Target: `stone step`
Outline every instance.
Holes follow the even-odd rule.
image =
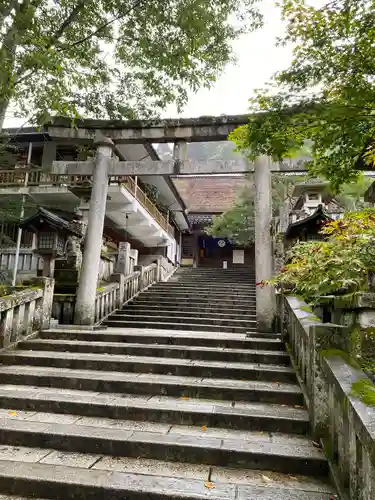
[[[168,289],[179,291],[194,291],[198,290],[201,292],[227,293],[229,292],[234,294],[239,295],[243,293],[256,293],[256,285],[238,285],[234,284],[230,285],[225,285],[213,284],[215,285],[202,284],[197,286],[196,282],[187,283],[175,282],[168,281],[166,282],[160,282],[152,285],[151,290],[170,290]]]
[[[234,280],[230,280],[226,282],[222,281],[211,280],[197,277],[198,276],[188,279],[174,275],[167,281],[163,282],[159,282],[152,286],[165,286],[166,284],[174,286],[193,286],[197,280],[205,288],[212,288],[219,287],[224,289],[229,287],[230,288],[243,289],[252,288],[256,288],[256,282],[251,280],[238,282],[236,278]]]
[[[233,278],[233,280],[214,280],[209,277],[205,278],[193,277],[188,279],[186,278],[175,278],[173,277],[165,283],[192,286],[196,285],[199,289],[199,287],[211,286],[221,288],[237,288],[238,286],[241,288],[248,288],[252,289],[256,287],[256,281],[251,279],[252,280],[242,280],[238,278]]]
[[[194,277],[202,279],[206,277],[210,278],[214,281],[226,281],[233,282],[237,279],[248,281],[255,281],[256,276],[254,272],[252,273],[245,272],[239,273],[223,273],[201,272],[196,272],[184,273],[176,272],[173,276],[173,278],[184,279],[193,279]]]
[[[121,329],[117,328],[113,329],[89,331],[59,328],[40,332],[39,337],[44,339],[90,341],[106,343],[110,342],[129,343],[156,344],[167,344],[173,346],[179,346],[184,345],[193,346],[241,349],[254,349],[278,351],[284,351],[285,347],[281,339],[275,336],[273,338],[255,337],[249,337],[245,334],[227,334],[218,332],[213,336],[211,332],[200,332],[157,330],[133,329]]]
[[[163,316],[168,315],[171,317],[177,316],[194,317],[208,318],[228,320],[244,320],[255,321],[256,316],[255,313],[249,313],[249,311],[245,311],[240,315],[237,313],[228,313],[218,312],[217,308],[212,308],[212,311],[198,311],[194,308],[188,310],[182,306],[180,309],[171,309],[166,306],[163,308],[154,306],[153,308],[145,306],[125,305],[123,308],[115,312],[115,315],[122,314],[130,314],[138,316],[156,316],[161,315]]]
[[[299,482],[296,476],[293,483],[288,475],[275,474],[275,483],[271,480],[271,484],[266,484],[257,470],[253,474],[253,482],[248,485],[227,482],[223,479],[212,483],[202,476],[202,470],[190,465],[175,467],[169,465],[169,473],[166,467],[159,468],[156,461],[135,461],[106,458],[101,459],[90,468],[80,466],[80,455],[75,454],[70,457],[68,452],[56,453],[49,459],[53,463],[25,463],[21,461],[4,460],[0,461],[0,487],[2,491],[10,491],[16,495],[23,494],[35,499],[36,495],[55,500],[69,499],[80,500],[102,500],[106,498],[113,500],[200,500],[207,498],[211,500],[270,500],[274,498],[281,500],[328,500],[329,490],[323,481],[303,478]],[[25,498],[4,496],[4,500],[25,500]],[[225,469],[214,467],[215,477],[223,470],[225,478]],[[75,466],[60,465],[65,461],[72,464],[79,463]],[[249,477],[252,471],[247,471]]]
[[[61,351],[77,353],[91,353],[139,356],[158,356],[162,357],[201,360],[211,360],[218,361],[272,364],[286,365],[290,365],[290,358],[288,353],[280,351],[222,348],[182,345],[176,346],[172,346],[168,344],[156,344],[109,342],[105,343],[92,340],[87,341],[71,340],[34,339],[21,342],[18,346],[21,350],[46,351]]]
[[[224,301],[230,300],[234,301],[238,301],[255,300],[256,296],[255,292],[249,292],[237,295],[226,292],[202,292],[197,290],[193,291],[181,292],[167,289],[162,291],[150,289],[141,293],[145,297],[170,297],[182,299],[193,297],[200,299],[201,297],[207,300],[217,300],[224,299]]]
[[[313,478],[297,474],[292,477],[288,475],[271,471],[262,471],[251,469],[232,469],[225,467],[192,464],[188,463],[178,463],[153,459],[141,458],[102,456],[95,454],[85,454],[70,452],[59,452],[49,448],[33,448],[24,446],[16,447],[8,445],[1,448],[0,453],[0,462],[4,460],[15,462],[21,462],[26,460],[27,463],[38,463],[58,466],[62,465],[87,469],[105,470],[163,477],[188,478],[211,482],[215,485],[220,484],[229,484],[276,488],[286,489],[294,491],[299,490],[310,492],[332,493],[332,488],[324,478]],[[25,500],[25,498],[4,496],[0,494],[0,500]]]
[[[179,397],[186,397],[213,398],[217,400],[237,400],[252,401],[299,406],[304,404],[302,392],[298,385],[276,382],[234,380],[194,377],[180,377],[176,376],[145,373],[125,373],[109,371],[87,370],[77,370],[36,366],[18,365],[2,365],[0,369],[0,384],[23,385],[28,384],[36,386],[89,391],[127,393],[142,395],[161,395]]]
[[[55,421],[50,414],[57,413],[61,422],[66,422],[64,415],[75,415],[81,417],[111,418],[113,426],[117,425],[114,419],[131,420],[137,421],[138,428],[152,432],[158,427],[154,424],[206,427],[210,429],[224,428],[228,429],[279,433],[283,432],[297,435],[306,434],[309,423],[307,412],[301,407],[295,408],[293,406],[225,400],[221,401],[183,397],[176,399],[175,397],[102,393],[78,390],[68,390],[42,387],[7,385],[0,388],[0,409],[0,417],[9,416],[16,419],[30,419],[37,411],[40,420],[40,412],[48,412],[49,416],[44,416],[44,421]]]
[[[137,356],[116,355],[85,353],[78,353],[54,351],[29,351],[15,350],[0,354],[0,362],[4,365],[25,365],[84,370],[97,369],[95,370],[141,374],[155,374],[194,377],[214,377],[238,380],[242,379],[292,383],[296,381],[296,375],[292,368],[281,365],[273,365],[254,363],[240,363],[172,358]]]
[[[179,277],[210,276],[215,279],[229,279],[238,277],[242,277],[244,279],[248,279],[255,278],[256,273],[253,269],[252,271],[248,270],[235,271],[227,270],[219,270],[219,272],[215,271],[200,269],[196,270],[192,269],[187,272],[182,272],[181,273],[179,269],[174,275]]]
[[[140,431],[125,421],[125,428],[121,428],[121,421],[115,421],[116,427],[101,420],[98,426],[96,419],[83,419],[67,423],[46,422],[35,420],[21,420],[5,418],[0,420],[0,445],[23,446],[26,442],[29,447],[52,448],[54,450],[120,457],[147,458],[176,462],[245,468],[255,468],[277,472],[304,474],[314,476],[326,476],[328,472],[328,463],[321,450],[316,448],[307,438],[301,436],[297,437],[283,434],[276,436],[252,432],[224,430],[220,433],[218,429],[210,434],[198,427],[171,428],[159,427],[159,432]]]
[[[219,311],[228,314],[234,314],[238,315],[247,314],[255,314],[256,310],[256,305],[254,301],[248,302],[241,306],[237,306],[236,304],[224,304],[221,300],[219,308],[217,301],[211,302],[213,301],[204,302],[191,300],[182,302],[178,300],[172,301],[167,299],[163,300],[148,300],[141,295],[140,295],[127,303],[125,307],[134,306],[156,308],[160,309],[166,307],[170,310],[184,310],[198,313],[201,311],[211,312]]]
[[[177,270],[176,275],[192,275],[196,274],[200,275],[207,274],[212,274],[219,277],[223,276],[238,275],[244,275],[255,276],[255,268],[247,267],[246,266],[239,268],[227,268],[229,269],[207,267],[189,268],[181,268]]]
[[[205,322],[201,323],[185,322],[181,323],[177,322],[176,323],[176,318],[168,318],[175,321],[173,322],[166,319],[162,321],[156,321],[156,318],[148,318],[148,321],[135,317],[127,320],[121,319],[116,319],[116,316],[111,315],[102,323],[112,328],[116,327],[121,328],[134,328],[157,329],[162,329],[181,330],[182,328],[187,331],[191,330],[195,331],[199,330],[204,331],[220,332],[235,333],[245,333],[249,331],[249,327],[226,325],[220,325],[210,324]]]
[[[130,313],[128,313],[126,308],[114,312],[109,318],[119,321],[129,321],[138,320],[142,321],[146,320],[164,323],[183,323],[212,325],[228,327],[227,326],[233,327],[237,326],[245,328],[254,329],[256,328],[256,319],[252,318],[240,318],[236,317],[228,318],[215,317],[210,315],[202,316],[197,314],[194,316],[185,315],[184,311],[175,312],[171,315],[167,310],[165,313],[159,312],[155,314],[142,313],[137,315]]]
[[[177,273],[173,275],[173,279],[180,279],[191,280],[196,278],[201,280],[205,278],[209,279],[213,282],[231,282],[235,283],[236,281],[243,282],[250,282],[254,283],[256,279],[255,273],[247,274],[249,273],[236,273],[220,274],[216,274],[208,272],[204,273],[200,273]]]
[[[142,292],[141,296],[144,298],[152,299],[156,300],[165,299],[165,298],[175,300],[173,301],[179,300],[180,302],[187,299],[195,302],[195,303],[203,301],[212,301],[214,300],[219,303],[235,305],[240,306],[244,304],[248,304],[250,302],[255,304],[256,299],[255,294],[248,296],[241,295],[237,296],[226,293],[220,294],[201,294],[193,292],[181,293],[173,292],[173,290],[161,292],[155,291],[155,292],[151,291]]]

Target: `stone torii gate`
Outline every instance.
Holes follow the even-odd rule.
[[[303,164],[291,163],[274,163],[267,157],[258,157],[253,164],[236,161],[211,161],[201,162],[189,161],[187,154],[187,142],[225,141],[232,130],[248,122],[248,115],[235,116],[205,117],[189,119],[151,121],[119,121],[112,122],[92,120],[79,121],[73,129],[68,121],[58,119],[48,127],[48,133],[53,137],[94,143],[96,147],[96,156],[94,161],[79,162],[53,162],[52,173],[80,175],[92,175],[92,188],[89,215],[80,281],[77,295],[74,322],[78,325],[94,325],[96,290],[108,187],[108,176],[126,176],[210,174],[233,174],[255,172],[256,197],[255,204],[255,261],[257,282],[269,279],[273,273],[273,264],[271,226],[272,219],[271,176],[272,172],[304,172]],[[126,143],[145,144],[169,142],[174,143],[173,160],[167,161],[144,160],[140,161],[119,161],[122,156],[115,146]],[[271,287],[256,287],[258,331],[268,332],[272,331],[275,315],[275,297]]]

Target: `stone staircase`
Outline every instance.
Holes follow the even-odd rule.
[[[255,278],[251,269],[194,269],[182,268],[167,282],[161,282],[154,285],[107,319],[104,324],[111,327],[140,328],[149,328],[177,330],[183,330],[219,332],[244,333],[256,330],[255,305]]]
[[[41,499],[118,500],[328,500],[335,498],[328,479],[328,463],[318,446],[307,437],[309,422],[303,403],[303,396],[280,335],[261,335],[255,331],[255,290],[253,278],[236,271],[180,270],[171,281],[153,287],[107,320],[108,328],[101,330],[54,329],[40,333],[39,338],[23,341],[16,350],[1,353],[0,368],[0,500],[21,500],[19,495]],[[238,317],[246,323],[239,326]]]

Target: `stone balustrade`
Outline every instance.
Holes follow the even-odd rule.
[[[95,323],[99,322],[108,316],[112,312],[120,307],[119,298],[119,291],[120,285],[117,283],[111,283],[106,285],[101,289],[97,290],[95,305]]]
[[[375,496],[375,407],[356,392],[356,384],[371,385],[370,381],[348,354],[347,348],[349,344],[350,330],[347,326],[321,322],[319,318],[313,314],[308,305],[294,297],[279,296],[279,307],[283,320],[282,330],[289,346],[291,355],[304,387],[306,403],[310,416],[313,438],[322,445],[330,462],[332,477],[342,498],[353,500],[373,500]]]
[[[53,296],[54,280],[49,278],[40,278],[35,280],[35,286],[28,289],[11,294],[0,299],[0,348],[6,348],[15,344],[27,336],[42,329],[49,328],[51,316]]]
[[[150,286],[159,280],[159,269],[157,264],[152,264],[146,267],[140,266],[136,266],[136,270],[127,276],[120,274],[114,274],[111,278],[112,282],[105,285],[97,290],[95,304],[95,323],[98,324],[110,314]],[[72,324],[75,310],[75,295],[71,294],[55,294],[53,298],[53,304],[52,317],[62,324]]]

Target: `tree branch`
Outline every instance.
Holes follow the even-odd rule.
[[[64,50],[66,48],[71,48],[83,43],[96,35],[102,31],[108,26],[114,22],[127,16],[130,12],[136,8],[141,4],[143,0],[138,0],[124,13],[117,16],[109,20],[105,23],[99,27],[93,32],[79,40],[75,42],[74,43],[62,48],[61,50]]]
[[[84,0],[79,0],[77,4],[73,9],[71,13],[70,14],[61,25],[59,29],[56,32],[51,39],[50,43],[47,45],[47,49],[51,47],[62,35],[66,29],[67,28],[77,19],[78,15],[84,8]]]
[[[53,46],[59,39],[63,34],[66,29],[76,20],[80,12],[84,9],[85,5],[84,4],[84,0],[80,0],[68,16],[50,39],[46,46],[45,45],[44,50],[47,50]],[[30,72],[25,74],[21,78],[22,72],[19,72],[16,76],[15,83],[14,81],[14,86],[18,85],[37,72],[39,68],[35,66]]]
[[[63,51],[74,47],[88,40],[100,32],[112,23],[124,17],[141,4],[143,0],[138,0],[124,13],[108,21],[99,27],[93,32],[72,44],[63,46],[57,48],[58,51]],[[45,47],[47,51],[61,36],[65,30],[77,17],[79,13],[84,6],[84,0],[80,0],[80,1],[52,38],[52,42]],[[14,82],[14,86],[18,85],[35,74],[40,68],[34,68],[33,70],[21,77],[20,76],[21,74],[17,75],[19,78]]]

